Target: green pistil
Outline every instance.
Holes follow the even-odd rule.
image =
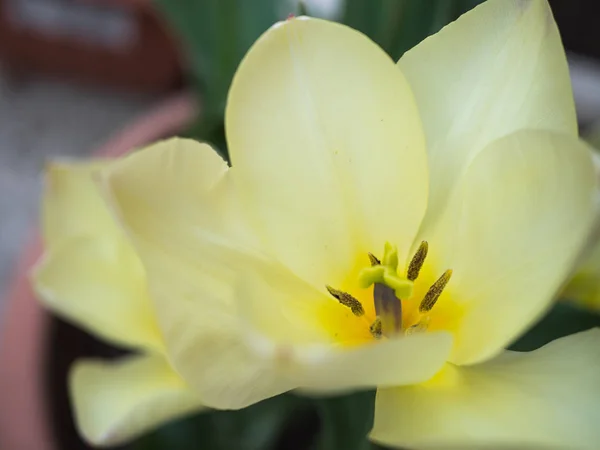
[[[411,298],[414,285],[413,281],[407,279],[399,276],[397,272],[398,262],[399,262],[397,248],[388,242],[385,243],[384,255],[380,264],[362,269],[358,276],[359,285],[363,288],[367,288],[374,284],[379,283],[384,284],[394,290],[396,296],[400,299]],[[371,263],[377,262],[376,258],[371,258]]]

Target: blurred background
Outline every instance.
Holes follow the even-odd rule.
[[[0,365],[0,379],[16,388],[20,377],[30,384],[10,397],[0,398],[0,449],[5,450],[87,449],[74,433],[64,386],[64,377],[69,363],[80,354],[118,354],[68,325],[41,313],[28,299],[21,305],[13,299],[31,297],[18,272],[36,253],[34,235],[44,162],[52,158],[80,158],[95,154],[114,155],[176,133],[211,142],[226,156],[222,119],[227,90],[238,62],[255,39],[270,25],[292,14],[306,14],[343,22],[366,33],[396,59],[414,45],[476,5],[479,0],[308,0],[300,4],[294,0],[43,0],[0,0],[0,292],[12,292],[0,297],[0,330],[4,351]],[[178,431],[164,430],[128,448],[201,448],[198,443],[190,444],[202,429],[220,430],[213,443],[202,448],[307,448],[298,437],[318,433],[320,416],[298,400],[282,399],[282,403],[249,412],[266,418],[264,423],[247,428],[244,413],[232,416],[216,415],[208,421],[180,423]],[[595,0],[550,0],[568,55],[582,135],[597,140],[600,103],[600,4]],[[304,416],[300,432],[285,424],[285,415],[280,411],[293,411]],[[3,362],[19,357],[25,372],[9,373]],[[7,428],[23,426],[23,417],[31,429],[19,437]],[[30,335],[12,333],[10,328],[41,329]],[[282,442],[282,426],[296,439]],[[40,448],[36,433],[46,443],[54,442],[54,447]],[[2,441],[2,433],[25,440]],[[331,448],[351,448],[350,440]],[[344,410],[344,398],[331,407]],[[44,397],[44,412],[40,411],[39,397]],[[26,317],[17,324],[8,317]],[[352,429],[352,418],[344,426]],[[37,371],[35,380],[26,377]]]

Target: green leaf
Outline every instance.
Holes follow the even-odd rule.
[[[396,61],[402,54],[455,19],[483,0],[347,0],[342,22],[364,33],[380,46]]]
[[[550,312],[515,343],[510,348],[511,350],[522,351],[529,351],[534,350],[553,340],[575,333],[596,327],[600,327],[600,315],[592,311],[583,309],[574,304],[566,302],[557,302]]]
[[[192,86],[202,100],[202,141],[214,135],[222,125],[227,94],[234,74],[242,58],[259,36],[278,20],[284,19],[289,12],[282,8],[280,0],[154,0],[157,7],[163,14],[182,48]],[[226,148],[221,148],[222,152],[226,155]]]
[[[160,429],[144,437],[131,446],[132,450],[158,450],[166,449],[189,450],[201,449],[206,450],[274,450],[286,427],[305,407],[305,402],[291,395],[282,395],[237,411],[209,411],[164,426]]]
[[[310,16],[310,14],[307,8],[306,4],[304,0],[299,0],[297,4],[296,12],[295,15],[298,16]]]
[[[338,397],[314,400],[321,422],[321,431],[316,450],[367,450],[372,448],[367,436],[372,427],[373,422],[375,391],[366,391]]]

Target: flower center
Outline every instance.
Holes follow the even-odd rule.
[[[375,317],[369,326],[370,333],[376,339],[402,334],[406,335],[428,330],[431,320],[431,313],[452,275],[452,270],[447,270],[423,292],[423,284],[419,282],[419,289],[414,288],[423,267],[429,250],[427,241],[423,241],[409,263],[405,275],[399,275],[398,270],[399,259],[396,247],[386,242],[383,256],[381,260],[371,253],[368,254],[371,266],[362,268],[358,274],[358,284],[360,288],[365,289],[372,287]],[[342,305],[349,308],[356,317],[365,317],[365,310],[362,303],[353,295],[326,285],[329,293]],[[403,307],[403,303],[409,303],[409,308]]]

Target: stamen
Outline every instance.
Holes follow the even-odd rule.
[[[431,286],[421,302],[419,308],[419,312],[424,313],[431,311],[450,279],[452,274],[452,270],[448,270]]]
[[[417,251],[413,257],[409,265],[407,272],[407,278],[412,281],[416,280],[423,265],[427,255],[428,251],[428,241],[422,241]]]
[[[422,318],[419,322],[411,326],[407,329],[405,333],[406,335],[410,335],[421,332],[426,331],[428,327],[430,322],[430,318],[427,316]]]
[[[345,306],[350,308],[353,314],[358,317],[363,316],[365,312],[363,307],[361,303],[355,298],[351,295],[345,292],[335,289],[328,285],[326,285],[328,292],[339,301],[339,303]]]
[[[370,329],[371,334],[372,334],[375,339],[381,339],[382,335],[382,322],[380,318],[376,317],[375,321],[371,324]]]
[[[381,263],[379,259],[371,253],[368,253],[369,258],[370,260],[371,266],[374,266],[381,265]]]

